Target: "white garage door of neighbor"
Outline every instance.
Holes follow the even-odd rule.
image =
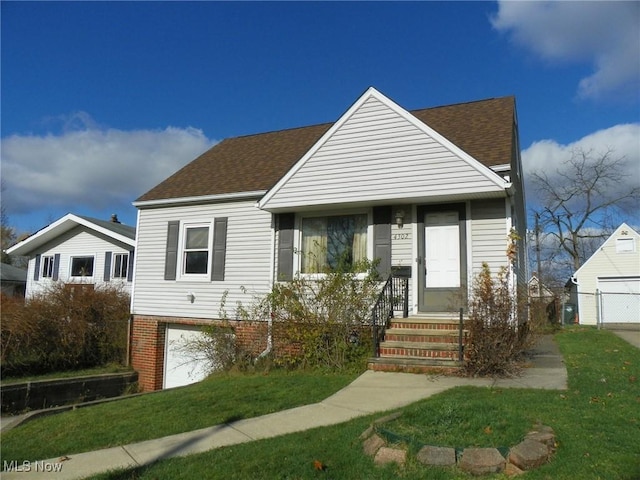
[[[209,362],[202,359],[195,358],[196,356],[186,350],[185,345],[191,341],[204,338],[204,334],[197,328],[168,326],[166,334],[164,382],[163,388],[169,388],[187,385],[203,380],[207,375],[209,371]]]
[[[618,277],[616,278],[598,278],[598,288],[601,292],[602,310],[602,323],[640,323],[640,277]]]

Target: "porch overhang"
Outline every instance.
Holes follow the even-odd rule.
[[[313,204],[298,202],[292,202],[288,204],[275,207],[270,207],[257,202],[255,206],[263,210],[272,213],[303,212],[309,212],[333,209],[338,210],[365,208],[387,205],[413,205],[447,203],[454,203],[470,200],[478,200],[487,199],[504,198],[510,195],[511,184],[507,184],[504,189],[498,189],[487,191],[479,191],[471,193],[448,194],[446,193],[434,193],[433,195],[411,196],[404,196],[400,195],[354,201],[346,201],[337,203],[333,202],[317,202]]]

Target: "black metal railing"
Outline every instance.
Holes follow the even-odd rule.
[[[374,357],[379,357],[379,348],[380,342],[384,340],[384,335],[390,319],[394,317],[394,311],[402,311],[403,318],[408,317],[409,299],[409,277],[391,274],[387,279],[382,289],[372,310],[371,318],[373,341],[373,351]]]
[[[459,362],[463,362],[464,358],[464,341],[463,337],[464,333],[464,309],[461,307],[459,310],[459,325],[458,348],[458,358]]]

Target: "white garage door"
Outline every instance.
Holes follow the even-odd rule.
[[[164,381],[163,388],[169,388],[187,385],[200,381],[206,377],[210,370],[208,361],[202,358],[202,356],[188,347],[189,342],[199,339],[204,339],[204,335],[197,327],[173,326],[168,326],[166,334],[165,360]]]
[[[640,323],[640,277],[618,277],[614,278],[598,278],[598,288],[601,293],[601,319],[602,323]]]

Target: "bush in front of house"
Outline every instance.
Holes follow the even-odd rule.
[[[502,376],[512,374],[517,368],[517,362],[531,345],[531,338],[528,323],[523,321],[524,315],[522,304],[518,299],[521,295],[516,296],[509,282],[508,269],[503,266],[494,278],[487,264],[483,263],[482,268],[474,280],[472,296],[469,305],[469,319],[466,324],[468,338],[465,348],[465,360],[464,367],[467,374],[474,376]]]
[[[361,368],[372,350],[370,321],[371,309],[379,293],[380,285],[374,262],[363,261],[353,265],[344,266],[342,262],[337,268],[310,275],[297,275],[290,281],[276,283],[269,294],[255,297],[247,306],[237,302],[233,314],[234,320],[230,320],[227,311],[227,292],[222,296],[219,317],[222,322],[202,327],[203,337],[187,341],[178,347],[189,362],[196,361],[209,366],[210,370],[242,370],[267,368],[271,366],[287,368],[316,368],[339,371]],[[236,320],[263,327],[257,337],[244,338],[240,330],[235,330]],[[272,347],[264,351],[268,335]]]
[[[93,285],[57,282],[52,284],[47,290],[24,302],[19,302],[3,297],[0,331],[1,344],[2,376],[15,376],[32,375],[98,366],[113,362],[125,361],[130,300],[129,294],[120,286],[101,286],[94,289]]]
[[[363,261],[351,266],[340,267],[310,276],[297,275],[292,281],[276,284],[268,297],[273,323],[274,338],[276,343],[275,362],[290,367],[317,367],[332,370],[357,369],[372,351],[372,342],[370,324],[371,310],[380,291],[380,280],[371,261]]]

